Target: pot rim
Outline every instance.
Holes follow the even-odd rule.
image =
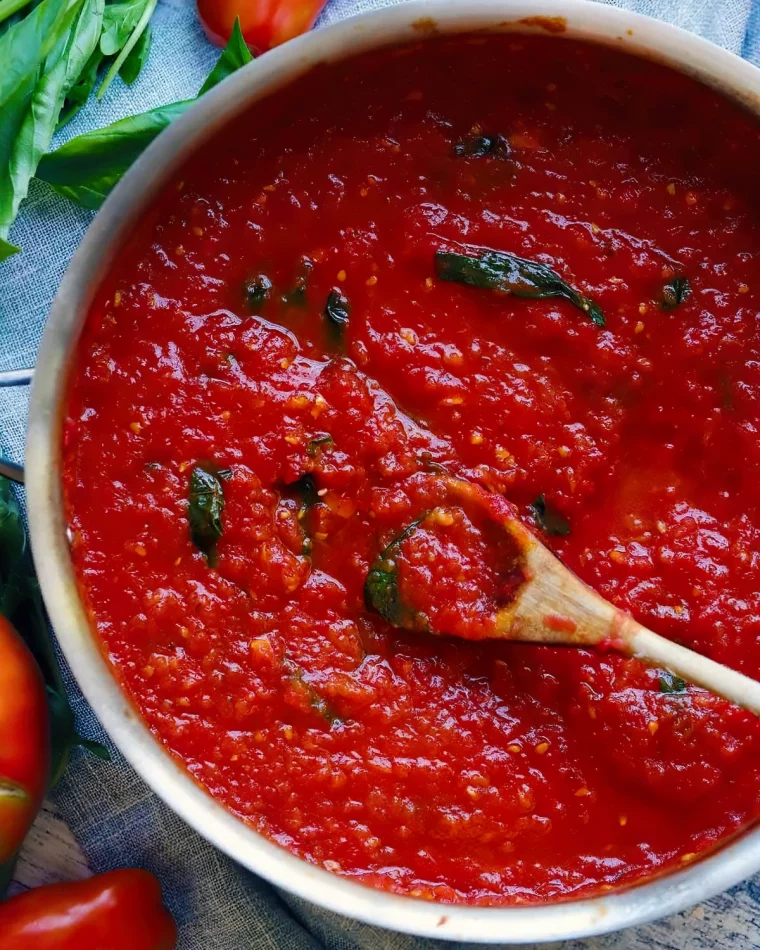
[[[152,733],[122,691],[88,621],[78,590],[69,554],[60,473],[60,449],[64,399],[73,354],[95,290],[133,224],[177,167],[199,146],[236,115],[318,63],[346,58],[359,52],[416,38],[433,31],[445,33],[487,30],[534,32],[561,27],[565,37],[602,43],[661,61],[714,87],[760,114],[760,69],[695,35],[639,14],[585,0],[414,0],[347,19],[297,38],[232,75],[208,93],[158,137],[128,171],[91,224],[66,273],[50,311],[41,346],[31,396],[26,451],[26,484],[33,555],[44,599],[62,649],[84,695],[117,747],[145,782],[194,829],[231,858],[274,884],[309,902],[362,922],[420,936],[472,942],[511,944],[582,938],[640,924],[680,911],[731,886],[760,870],[760,828],[748,829],[692,865],[601,896],[540,905],[497,907],[451,905],[387,893],[326,871],[286,851],[246,825],[204,791]]]

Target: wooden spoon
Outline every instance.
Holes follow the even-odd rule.
[[[510,603],[497,611],[487,638],[523,642],[614,649],[671,672],[760,716],[760,683],[742,674],[654,633],[608,602],[586,585],[554,556],[518,519],[516,509],[504,499],[464,480],[445,476],[448,496],[469,504],[474,504],[503,526],[515,542],[524,579],[519,585]]]

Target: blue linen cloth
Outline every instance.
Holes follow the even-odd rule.
[[[180,928],[179,950],[408,950],[441,950],[465,945],[412,938],[349,921],[277,891],[215,850],[171,812],[141,781],[108,740],[67,670],[67,687],[80,732],[110,745],[112,762],[75,753],[68,772],[53,794],[62,816],[77,837],[93,869],[99,872],[121,866],[145,866],[160,877],[166,898]],[[93,215],[56,196],[45,184],[34,181],[10,238],[24,251],[0,266],[0,370],[33,366],[48,309],[70,259]],[[56,145],[72,136],[157,105],[195,95],[218,54],[206,41],[196,18],[194,0],[161,0],[154,16],[154,45],[146,70],[130,89],[117,80],[103,103],[91,102],[59,135]],[[553,945],[558,950],[699,950],[722,947],[732,950],[760,949],[760,875],[698,907],[650,925],[602,937]],[[611,3],[660,18],[700,34],[760,65],[760,0],[606,0]],[[26,392],[0,389],[0,450],[21,462],[26,412]],[[319,20],[319,26],[398,0],[331,0]]]

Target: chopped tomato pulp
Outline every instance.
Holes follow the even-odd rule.
[[[689,861],[756,818],[760,801],[758,720],[701,690],[612,652],[472,642],[395,629],[365,605],[365,581],[376,559],[410,522],[441,506],[441,469],[505,496],[566,563],[601,593],[657,631],[751,675],[760,674],[760,281],[760,134],[756,120],[715,93],[661,66],[609,50],[547,36],[436,38],[316,70],[257,106],[201,150],[167,188],[106,277],[85,327],[69,397],[64,449],[66,494],[78,580],[107,655],[149,726],[209,792],[263,833],[308,860],[384,889],[448,901],[494,904],[557,899],[631,882]],[[448,514],[415,540],[398,595],[455,616],[451,585],[460,584],[463,623],[498,601],[500,578],[476,525]],[[464,250],[492,248],[550,268],[579,295],[541,299],[440,278],[435,253]],[[603,312],[606,327],[592,321],[589,299]]]

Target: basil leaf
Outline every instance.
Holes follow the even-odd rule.
[[[198,98],[240,68],[251,62],[254,58],[246,44],[240,28],[239,19],[236,18],[229,40],[220,57],[198,93]]]
[[[370,569],[364,587],[365,602],[368,608],[376,611],[389,623],[394,626],[407,629],[429,629],[426,618],[403,603],[398,586],[398,569],[395,559],[403,542],[412,535],[417,528],[427,517],[429,512],[425,511],[420,517],[413,521],[392,541],[382,551]]]
[[[2,128],[0,137],[0,257],[5,258],[14,252],[14,246],[7,242],[8,233],[40,160],[49,147],[65,98],[80,76],[99,40],[105,0],[45,0],[0,37],[0,113]]]
[[[102,32],[100,39],[100,49],[104,57],[112,56],[122,49],[140,21],[146,10],[151,4],[151,0],[126,0],[126,2],[110,3],[105,7]]]
[[[230,477],[227,471],[215,473],[201,466],[196,466],[190,475],[188,516],[191,539],[196,546],[207,558],[209,564],[213,566],[216,562],[216,543],[223,533],[222,515],[225,503],[221,478]]]
[[[121,79],[128,85],[133,84],[136,80],[147,62],[152,42],[152,28],[149,23],[146,28],[125,60],[119,72]]]
[[[606,324],[603,313],[596,303],[573,288],[548,266],[507,253],[486,248],[468,248],[473,254],[467,254],[438,250],[435,256],[437,276],[442,280],[458,282],[479,288],[496,290],[519,297],[534,299],[563,298],[585,313],[596,326],[603,328]]]
[[[571,529],[568,521],[558,512],[546,503],[545,496],[541,493],[530,506],[537,526],[548,535],[557,536],[566,536],[570,534]]]
[[[37,177],[50,183],[56,192],[86,208],[97,210],[133,162],[163,129],[185,112],[194,100],[182,102],[156,108],[139,116],[122,119],[104,128],[74,138],[55,151],[43,157],[37,169]]]
[[[482,135],[472,135],[459,140],[453,147],[453,152],[456,157],[475,158],[489,157],[507,161],[511,156],[511,149],[506,137],[499,135],[492,136]]]
[[[147,112],[120,120],[104,128],[75,137],[55,151],[44,156],[37,169],[37,177],[50,183],[56,192],[86,208],[97,210],[128,168],[157,135],[191,106],[195,100],[190,99],[156,108]],[[251,56],[245,47],[248,58],[244,59],[239,45],[245,46],[237,19],[231,38],[218,63],[204,84],[199,95],[238,68],[251,60]]]
[[[446,467],[433,459],[432,454],[428,451],[423,451],[417,456],[416,461],[423,471],[431,473],[440,474],[455,477],[453,473]]]
[[[244,286],[244,294],[247,305],[252,312],[258,312],[270,295],[272,287],[272,283],[266,275],[260,274],[247,281]]]
[[[4,261],[15,254],[20,252],[21,248],[15,245],[14,245],[0,237],[0,262]]]
[[[687,689],[687,684],[683,679],[670,673],[667,673],[659,678],[659,684],[660,692],[668,694],[673,694],[684,693]]]
[[[299,505],[297,516],[301,528],[303,540],[302,551],[302,556],[311,556],[313,541],[311,535],[312,530],[310,512],[320,501],[317,486],[313,475],[305,473],[298,480],[289,484],[284,487],[284,495]]]
[[[667,310],[674,309],[683,302],[691,295],[691,288],[688,279],[684,277],[675,277],[665,284],[663,288],[662,308]]]
[[[5,28],[9,28],[22,18],[21,10],[30,5],[31,0],[0,0],[0,24],[4,26],[0,33],[5,32]]]
[[[59,780],[66,768],[71,748],[78,745],[86,748],[103,758],[109,758],[108,751],[102,746],[78,735],[50,638],[48,624],[39,588],[35,576],[22,519],[8,480],[0,475],[0,611],[13,625],[25,641],[40,668],[45,683],[51,722],[51,787]]]
[[[316,457],[320,449],[324,447],[328,447],[334,445],[334,440],[330,434],[326,434],[321,436],[310,439],[307,443],[306,450],[307,455],[312,458]]]
[[[63,108],[58,120],[56,130],[60,128],[76,115],[87,101],[96,83],[99,70],[104,58],[98,46],[92,53],[78,80],[68,92]]]
[[[301,498],[301,513],[305,512],[320,501],[315,481],[312,475],[308,473],[301,476],[296,482],[291,483],[287,486],[288,490]]]
[[[337,341],[342,339],[349,322],[350,306],[348,299],[337,289],[333,289],[328,296],[325,308],[323,314]]]
[[[123,44],[116,58],[110,66],[96,95],[100,100],[105,94],[115,76],[122,68],[136,46],[147,27],[157,5],[158,0],[138,0],[143,5],[139,18]],[[123,5],[129,7],[131,17],[131,3]],[[111,7],[122,5],[112,4]]]
[[[286,658],[283,663],[283,668],[288,678],[298,692],[302,693],[308,700],[310,707],[327,722],[331,725],[335,722],[342,722],[341,718],[334,710],[328,701],[317,692],[309,682],[305,671],[290,660]]]

